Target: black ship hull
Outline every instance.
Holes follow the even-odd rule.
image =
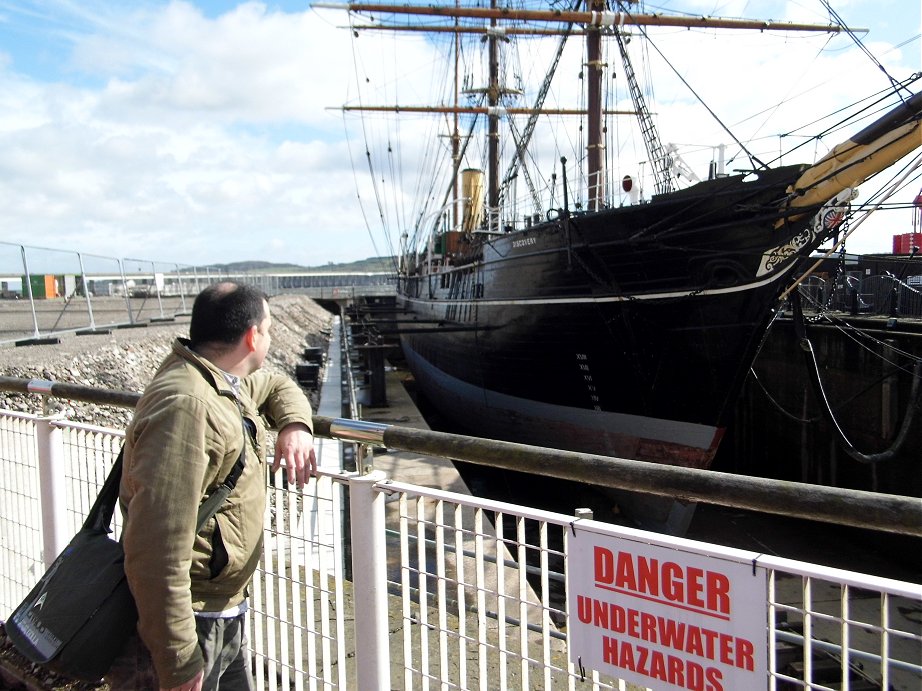
[[[420,320],[405,326],[401,339],[407,362],[424,396],[457,427],[478,436],[704,469],[710,465],[743,382],[773,317],[773,309],[799,262],[824,240],[810,230],[815,209],[786,220],[778,212],[787,187],[803,169],[793,167],[773,171],[750,183],[738,178],[720,179],[656,199],[650,204],[558,219],[520,231],[494,235],[483,241],[481,253],[464,261],[464,250],[439,270],[405,277],[398,292],[405,310]]]

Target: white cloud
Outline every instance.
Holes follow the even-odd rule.
[[[311,263],[362,258],[374,253],[354,204],[354,185],[343,145],[330,136],[332,118],[322,109],[343,99],[345,75],[334,70],[345,53],[347,36],[335,33],[313,13],[283,14],[258,3],[243,4],[213,20],[188,3],[174,2],[160,9],[122,12],[107,4],[81,16],[94,30],[70,35],[73,45],[71,69],[84,76],[74,85],[28,78],[8,59],[0,64],[0,144],[5,152],[0,162],[0,199],[5,211],[4,241],[31,245],[71,247],[105,255],[124,253],[187,263],[257,259]]]
[[[248,2],[211,17],[189,1],[161,5],[58,1],[5,7],[0,32],[16,29],[37,47],[17,51],[10,42],[0,54],[0,206],[4,209],[3,242],[77,249],[106,256],[133,256],[191,264],[252,259],[313,264],[362,258],[391,249],[379,227],[379,200],[386,213],[396,210],[391,194],[409,200],[430,195],[440,205],[442,190],[430,187],[439,172],[425,167],[425,147],[447,147],[447,141],[429,134],[439,119],[424,115],[398,127],[370,117],[362,128],[357,115],[346,115],[347,143],[341,114],[328,110],[346,102],[423,105],[452,81],[436,64],[433,45],[420,37],[363,33],[357,42],[360,67],[352,69],[353,48],[343,12],[284,12],[264,3]],[[757,156],[773,158],[781,145],[778,135],[842,103],[886,85],[880,71],[858,51],[834,49],[816,38],[763,41],[751,34],[720,42],[707,33],[673,30],[662,49],[734,131],[749,139]],[[728,139],[689,98],[677,99],[658,86],[656,108],[662,137],[682,144],[702,175],[712,146]],[[880,22],[876,19],[866,42],[898,77],[919,69],[918,42],[896,52],[878,38]],[[778,19],[826,21],[821,7],[789,2],[775,4]],[[563,153],[575,167],[581,143],[575,126],[569,134],[574,151],[551,148],[543,155],[555,164]],[[523,79],[537,80],[546,52],[526,58],[518,66]],[[380,149],[368,144],[376,176],[369,178],[363,130],[383,135]],[[624,172],[637,172],[631,149],[645,157],[641,141],[625,148]],[[581,70],[581,55],[568,56],[560,69],[572,77]],[[722,3],[719,15],[747,15],[746,3]],[[480,143],[469,150],[468,164],[479,164]],[[418,206],[402,211],[404,221],[423,213]],[[564,103],[571,94],[554,93],[548,103]],[[657,76],[667,83],[676,79],[659,67]],[[791,101],[777,110],[770,107],[784,95]],[[701,13],[718,14],[713,6],[701,3]],[[877,250],[890,246],[888,230]],[[752,54],[762,58],[743,71]],[[363,213],[376,234],[369,238]],[[387,216],[387,224],[396,229],[396,216]]]

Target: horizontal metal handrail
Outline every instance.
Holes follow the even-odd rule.
[[[446,433],[357,420],[313,416],[315,435],[351,442],[395,449],[611,488],[643,492],[676,498],[840,525],[922,537],[922,498],[831,487],[688,468]],[[115,391],[55,382],[0,377],[0,390],[42,394],[101,404],[133,407],[141,394],[124,391]]]
[[[685,501],[696,501],[792,517],[917,536],[922,536],[922,498],[911,497],[761,478],[562,450],[390,425],[386,425],[375,442],[382,446],[516,471],[537,473],[546,476],[612,488],[644,492],[676,498]],[[357,441],[342,431],[349,421],[338,421],[336,438],[348,441]],[[368,442],[368,429],[363,427],[361,431],[362,441]],[[327,435],[330,431],[315,426],[319,434]]]
[[[91,403],[133,408],[141,397],[140,393],[121,390],[103,389],[42,379],[28,379],[0,376],[0,391],[5,391],[19,393],[30,393]]]

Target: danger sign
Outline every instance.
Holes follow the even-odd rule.
[[[695,691],[766,688],[767,593],[765,569],[742,560],[738,561],[596,533],[586,526],[570,537],[568,555],[569,655],[574,664],[653,689],[687,689]]]

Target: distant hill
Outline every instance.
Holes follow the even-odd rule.
[[[318,272],[385,272],[392,271],[395,264],[394,257],[372,257],[367,259],[344,263],[329,263],[322,265],[307,267],[301,265],[260,261],[243,261],[224,264],[214,264],[207,267],[225,273],[241,273],[246,272],[269,273],[280,273],[309,271]]]
[[[335,263],[329,263],[325,265],[310,267],[309,270],[315,271],[348,272],[393,272],[396,265],[396,257],[371,257],[366,259],[345,263],[333,264]]]

